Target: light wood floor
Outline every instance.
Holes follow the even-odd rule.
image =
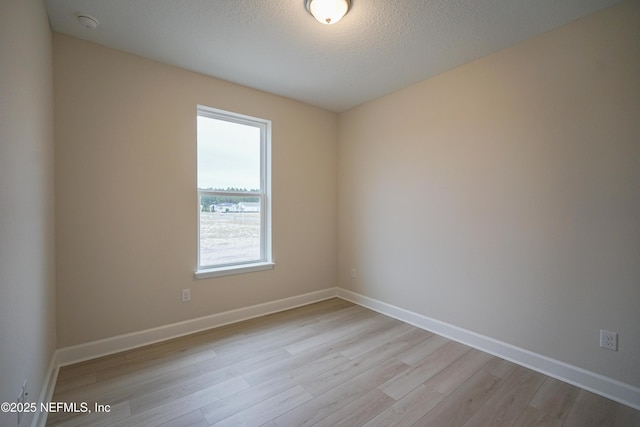
[[[237,425],[294,426],[310,425],[329,426],[506,426],[640,426],[640,412],[530,370],[339,299],[327,301],[62,368],[55,389],[53,402],[86,402],[92,411],[95,403],[110,406],[110,413],[75,414],[67,412],[50,413],[48,426],[233,426]]]

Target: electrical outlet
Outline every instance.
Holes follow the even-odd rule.
[[[600,330],[600,347],[614,351],[617,351],[618,343],[618,333],[602,330]]]
[[[353,268],[351,270],[351,278],[354,279],[356,278],[356,270],[357,269]]]
[[[18,408],[23,409],[27,400],[27,380],[25,380],[22,386],[21,390],[17,399]],[[17,424],[19,425],[21,422],[23,414],[23,411],[19,410],[17,412]]]
[[[187,302],[191,300],[191,298],[190,289],[182,289],[182,302]]]

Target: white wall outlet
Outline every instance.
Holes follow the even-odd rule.
[[[191,300],[191,298],[190,289],[182,289],[182,302],[187,302]]]
[[[617,351],[618,347],[618,333],[602,330],[600,330],[600,347],[614,351]]]
[[[23,404],[26,402],[26,397],[28,394],[26,390],[27,386],[27,380],[25,380],[22,386],[20,393],[18,397],[17,402]]]
[[[355,279],[356,277],[356,269],[354,268],[352,268],[350,274],[352,279]]]
[[[23,407],[27,400],[27,380],[25,380],[22,386],[21,390],[17,399],[17,402],[19,407]],[[17,411],[17,422],[18,426],[20,424],[22,419],[23,411]]]

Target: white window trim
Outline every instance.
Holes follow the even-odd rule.
[[[265,270],[274,269],[275,263],[273,262],[260,262],[256,263],[251,263],[236,265],[197,270],[194,274],[194,279],[205,279],[218,277],[232,275],[247,273]]]
[[[197,253],[197,268],[194,274],[194,279],[204,279],[252,272],[271,269],[275,266],[272,257],[271,206],[271,121],[263,119],[217,109],[197,104],[197,115],[252,126],[256,126],[260,128],[261,141],[260,145],[261,151],[260,157],[261,165],[261,193],[244,192],[238,193],[228,193],[235,196],[254,195],[260,198],[261,208],[261,237],[261,249],[262,259],[235,264],[214,266],[200,266],[200,214],[198,210],[197,231],[198,238]],[[196,190],[197,200],[196,207],[200,206],[199,199],[201,193],[225,193],[220,191]]]

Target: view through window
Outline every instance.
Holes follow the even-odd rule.
[[[198,270],[270,262],[268,179],[268,145],[270,126],[268,121],[199,106],[197,121],[197,148],[198,170],[197,175],[199,202],[199,231]]]

